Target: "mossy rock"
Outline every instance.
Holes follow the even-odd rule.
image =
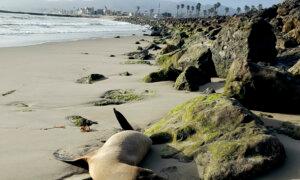
[[[123,63],[125,64],[140,64],[151,65],[150,61],[142,60],[128,60]]]
[[[180,90],[195,91],[199,90],[199,86],[207,83],[210,82],[210,77],[209,77],[204,73],[200,71],[200,70],[193,66],[189,66],[191,67],[186,68],[186,70],[180,74],[176,80],[175,85],[174,84],[175,89]]]
[[[225,85],[224,90],[226,96],[235,98],[241,102],[245,106],[252,109],[264,111],[274,112],[278,112],[299,113],[300,101],[300,82],[294,77],[291,74],[274,67],[270,66],[266,66],[262,64],[258,64],[237,59],[233,62],[228,74]]]
[[[280,127],[276,129],[278,133],[286,135],[294,139],[299,140],[300,140],[300,123],[287,122],[283,122]]]
[[[214,94],[206,96],[200,96],[174,108],[163,118],[149,128],[145,130],[145,134],[152,137],[158,134],[169,134],[172,138],[165,148],[161,149],[161,157],[171,157],[179,159],[194,159],[201,170],[199,173],[202,179],[236,179],[249,178],[274,168],[284,162],[285,156],[285,151],[283,146],[275,136],[271,135],[267,129],[262,125],[262,121],[237,101],[226,97],[221,94]]]
[[[163,68],[167,68],[171,67],[175,68],[178,67],[177,61],[178,61],[185,52],[187,50],[181,49],[170,53],[158,56],[156,60],[156,63],[162,67]]]
[[[180,72],[180,71],[177,70],[172,68],[168,68],[155,72],[153,72],[143,78],[144,82],[149,83],[164,81],[175,81],[178,76],[179,76]]]
[[[139,93],[134,91],[134,90],[129,89],[127,90],[118,89],[116,90],[111,90],[106,92],[102,95],[100,100],[92,102],[93,105],[96,106],[100,106],[117,105],[124,104],[130,102],[139,101],[143,99],[147,96],[153,95],[154,93],[153,91],[149,91],[147,90],[143,92]]]
[[[187,68],[191,66],[193,66],[200,70],[203,74],[207,74],[205,75],[211,77],[216,77],[216,73],[215,66],[212,59],[212,54],[210,49],[202,45],[196,44],[194,45],[192,45],[187,48],[185,53],[178,59],[176,68],[182,71]]]
[[[95,82],[100,81],[106,79],[106,77],[104,75],[100,74],[92,74],[86,77],[81,78],[76,81],[77,83],[86,84],[93,84]]]
[[[108,91],[101,96],[101,98],[115,100],[122,100],[126,102],[135,101],[143,99],[142,96],[143,95],[140,95],[134,92],[134,90],[123,90],[119,89],[121,90],[112,90]]]

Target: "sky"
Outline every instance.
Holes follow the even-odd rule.
[[[42,8],[67,8],[83,6],[94,6],[98,8],[103,8],[104,5],[110,5],[113,7],[122,9],[124,4],[124,10],[128,8],[128,4],[132,6],[136,6],[136,4],[147,6],[150,6],[150,4],[157,4],[158,0],[0,0],[0,9],[11,10],[32,10]],[[194,4],[199,2],[204,5],[205,4],[213,4],[219,2],[225,6],[234,8],[238,7],[242,7],[242,10],[245,5],[253,5],[257,6],[259,4],[263,4],[264,7],[269,7],[274,4],[278,4],[281,0],[159,0],[162,1],[166,1],[171,2],[176,4],[183,2],[188,3],[186,2],[191,2]],[[171,4],[163,3],[166,6]],[[127,3],[123,2],[129,2]]]

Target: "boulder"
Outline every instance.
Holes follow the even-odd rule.
[[[292,67],[288,70],[288,71],[296,77],[300,78],[300,60],[298,60],[298,62]]]
[[[163,47],[160,53],[162,54],[166,54],[174,51],[178,49],[179,47],[175,45],[171,44],[167,44],[164,48]]]
[[[164,81],[175,81],[178,76],[179,76],[180,73],[181,72],[171,67],[168,68],[165,68],[157,72],[153,72],[148,75],[145,77],[144,78],[144,82],[149,83]]]
[[[127,53],[128,58],[131,59],[136,59],[145,60],[149,60],[152,56],[147,49],[143,49],[139,51],[131,52]]]
[[[199,90],[199,86],[200,86],[209,82],[210,82],[210,77],[205,74],[195,67],[193,66],[189,66],[180,74],[176,80],[174,87],[178,90],[197,91]]]
[[[198,44],[190,46],[180,58],[175,66],[175,68],[176,68],[182,71],[187,68],[191,66],[193,66],[200,70],[202,73],[209,77],[215,77],[216,75],[215,65],[214,64],[212,60],[212,54],[210,49]]]
[[[151,137],[155,137],[157,142],[167,142],[167,144],[160,149],[160,155],[165,158],[175,158],[180,160],[189,161],[194,160],[198,166],[200,179],[246,179],[268,171],[282,164],[285,159],[285,151],[283,146],[278,139],[274,136],[262,125],[262,121],[250,111],[244,107],[236,100],[225,97],[219,93],[206,96],[200,96],[174,108],[166,116],[146,130],[145,134]]]
[[[288,73],[271,66],[266,66],[262,64],[258,64],[241,60],[235,60],[232,65],[229,71],[224,89],[225,93],[228,97],[232,97],[237,99],[244,105],[249,108],[266,111],[285,112],[294,112],[299,113],[300,101],[300,83],[292,76]]]
[[[273,32],[272,27],[269,23],[264,20],[255,18],[254,20],[242,17],[232,17],[222,29],[219,33],[217,38],[214,43],[211,49],[212,51],[213,59],[218,77],[226,77],[227,74],[232,62],[236,59],[240,59],[247,60],[253,62],[273,62],[275,59],[277,54],[276,45],[276,37]]]

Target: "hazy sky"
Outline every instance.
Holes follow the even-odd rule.
[[[71,5],[75,7],[80,6],[95,6],[99,8],[105,5],[109,5],[110,2],[115,7],[117,3],[117,9],[122,5],[126,6],[126,1],[133,6],[136,4],[143,4],[148,7],[151,2],[156,4],[158,0],[0,0],[0,9],[16,9],[20,10],[23,9],[29,10],[27,9],[48,8],[56,8],[54,7],[63,8],[70,8]],[[202,4],[213,4],[219,1],[222,5],[235,8],[239,6],[243,7],[246,5],[254,5],[263,4],[264,7],[268,7],[280,2],[280,0],[187,0],[189,1],[181,0],[160,0],[163,1],[169,1],[177,3],[184,2],[191,2],[195,3],[199,2]]]

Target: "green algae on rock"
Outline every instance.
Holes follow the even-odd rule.
[[[224,90],[226,96],[235,98],[248,108],[265,111],[280,112],[292,112],[299,113],[300,101],[300,82],[290,74],[277,68],[273,67],[237,59],[233,63],[230,69],[227,77],[225,86]]]
[[[153,72],[143,78],[144,82],[149,83],[164,81],[175,81],[178,76],[179,76],[180,72],[180,71],[177,70],[172,68],[167,68],[160,70],[156,72]]]
[[[142,60],[128,60],[123,63],[125,64],[140,64],[151,65],[150,61]]]
[[[155,93],[152,91],[147,90],[145,91],[140,93],[133,91],[135,90],[130,89],[126,90],[119,89],[115,90],[111,90],[106,92],[102,95],[100,100],[92,102],[93,105],[98,106],[117,105],[118,105],[130,102],[139,101],[145,98],[147,96],[152,95]]]
[[[151,137],[156,136],[156,138],[166,136],[157,136],[157,134],[172,136],[165,148],[161,149],[161,157],[171,157],[181,159],[194,159],[202,170],[199,173],[202,179],[235,179],[248,178],[265,172],[283,163],[285,158],[285,151],[283,146],[275,136],[271,135],[267,129],[262,126],[262,121],[237,101],[226,97],[220,94],[214,94],[206,96],[200,96],[174,108],[163,118],[148,129],[145,130],[145,134]]]
[[[278,128],[276,128],[276,130],[278,133],[286,135],[294,139],[299,140],[300,140],[300,124],[299,122],[295,123],[297,122],[282,122],[280,127]]]

